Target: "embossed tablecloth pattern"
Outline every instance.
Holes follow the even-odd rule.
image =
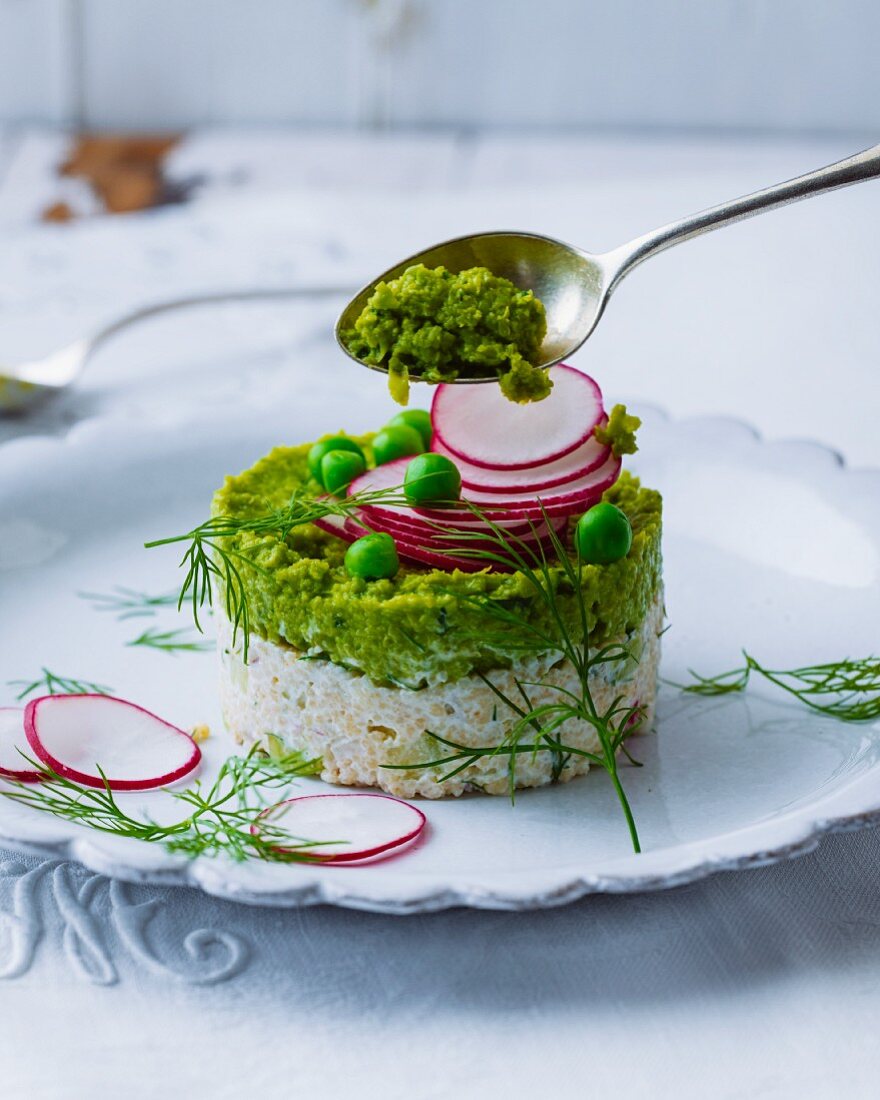
[[[128,1098],[280,1096],[422,1098],[505,1096],[757,1097],[874,1097],[877,1089],[880,1010],[880,832],[829,838],[816,853],[776,867],[722,876],[664,894],[592,898],[558,910],[527,914],[456,911],[400,919],[324,908],[289,911],[244,908],[188,890],[116,884],[74,865],[0,853],[0,1095],[11,1100],[70,1100],[110,1094]],[[298,192],[206,199],[189,209],[57,229],[9,228],[0,258],[5,355],[39,353],[131,303],[188,289],[302,280],[357,281],[422,241],[474,226],[529,225],[601,247],[697,206],[810,165],[816,150],[756,153],[737,165],[667,173],[628,185],[606,180],[591,187],[409,195],[383,205],[353,189],[344,196]],[[753,419],[771,436],[819,436],[861,463],[880,463],[874,427],[876,329],[863,315],[877,286],[877,193],[866,188],[829,203],[815,225],[851,259],[838,300],[822,332],[806,333],[794,324],[821,274],[804,269],[804,211],[788,213],[652,264],[609,314],[591,349],[622,390],[686,413],[722,411]],[[33,431],[56,433],[90,415],[146,417],[175,429],[193,412],[242,403],[287,399],[318,370],[329,395],[340,369],[326,338],[331,306],[306,314],[301,308],[231,311],[205,325],[182,317],[138,334],[102,355],[78,392],[29,421],[0,423],[0,441]],[[753,271],[758,293],[738,298],[737,339],[727,312],[735,276]],[[667,315],[689,300],[696,310],[687,333]],[[765,370],[788,347],[787,374]],[[827,399],[834,351],[834,399]],[[779,308],[763,307],[772,288]]]

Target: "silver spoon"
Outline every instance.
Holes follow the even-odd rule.
[[[543,235],[515,232],[489,232],[451,239],[409,257],[360,290],[339,316],[335,338],[346,353],[362,365],[387,374],[387,368],[362,361],[347,348],[343,337],[353,326],[378,282],[395,278],[412,265],[421,263],[430,268],[441,265],[454,273],[476,266],[484,267],[524,289],[532,289],[546,308],[547,330],[536,366],[550,366],[561,361],[581,347],[595,328],[615,288],[636,266],[658,253],[706,232],[818,194],[880,176],[880,144],[849,158],[769,188],[730,201],[663,226],[609,252],[595,255]],[[489,370],[484,376],[456,379],[465,383],[497,381],[497,373]]]
[[[7,367],[0,364],[0,414],[23,411],[38,401],[64,390],[76,380],[93,354],[109,339],[141,321],[166,313],[193,307],[236,302],[302,298],[309,299],[350,294],[352,287],[307,287],[240,290],[187,296],[142,307],[120,317],[105,326],[44,358]]]

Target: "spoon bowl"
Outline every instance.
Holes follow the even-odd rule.
[[[421,263],[430,268],[442,266],[454,274],[473,267],[482,267],[525,290],[532,290],[545,308],[548,329],[534,366],[549,367],[575,353],[593,332],[613,291],[626,275],[651,256],[706,232],[812,196],[880,176],[880,144],[841,161],[777,185],[710,208],[661,227],[606,253],[594,254],[547,236],[520,232],[485,232],[444,241],[405,259],[362,288],[342,312],[336,324],[336,339],[343,351],[362,366],[388,374],[387,367],[363,361],[347,347],[343,336],[353,328],[378,283],[400,277],[408,267]],[[485,375],[473,376],[471,364],[467,377],[454,379],[456,383],[498,382],[498,372],[487,367]]]
[[[345,345],[344,334],[352,328],[366,305],[378,282],[395,279],[411,266],[422,264],[429,268],[444,267],[453,274],[475,267],[483,267],[508,280],[522,290],[532,290],[545,307],[547,330],[536,365],[546,368],[573,354],[585,341],[598,321],[605,303],[606,271],[601,257],[591,255],[556,239],[532,233],[497,231],[455,238],[433,246],[402,261],[362,288],[342,312],[336,324],[336,339],[342,350],[357,363],[387,374],[387,366],[368,363],[360,359]],[[459,379],[461,383],[497,382],[497,372],[488,368],[485,375]]]

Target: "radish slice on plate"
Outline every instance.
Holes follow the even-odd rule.
[[[604,414],[601,391],[593,379],[569,366],[562,364],[550,369],[554,389],[543,401],[520,405],[509,401],[495,385],[465,386],[453,384],[438,384],[432,403],[431,417],[436,439],[451,453],[478,467],[498,469],[524,469],[556,460],[586,443]]]
[[[23,723],[23,708],[0,708],[0,778],[28,783],[41,781],[43,777],[38,771],[28,768],[19,750],[23,751],[29,756],[34,756],[28,749]]]
[[[121,699],[91,694],[45,696],[31,701],[24,711],[24,730],[33,754],[61,776],[86,786],[101,788],[104,784],[99,767],[113,790],[143,790],[169,785],[191,772],[200,762],[201,752],[189,735],[140,707]]]
[[[534,492],[559,486],[582,477],[604,464],[611,451],[592,435],[586,443],[559,459],[524,469],[494,469],[476,466],[449,452],[438,439],[433,442],[432,450],[453,460],[457,466],[461,475],[463,487],[489,493],[509,493],[515,491]]]
[[[258,837],[268,825],[290,837],[291,847],[287,848],[281,840],[275,845],[277,851],[294,850],[293,845],[305,841],[315,841],[316,850],[300,849],[318,861],[329,864],[344,864],[362,862],[393,854],[414,842],[425,828],[426,818],[422,811],[408,803],[390,796],[367,793],[338,793],[302,796],[281,802],[262,811],[251,827],[251,833]],[[327,844],[326,853],[318,846]]]

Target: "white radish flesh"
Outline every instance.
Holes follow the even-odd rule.
[[[476,466],[450,453],[438,439],[433,442],[432,450],[453,460],[461,473],[463,487],[489,493],[534,492],[559,486],[585,476],[602,465],[610,455],[609,448],[592,436],[585,443],[569,454],[559,459],[522,470],[494,469]]]
[[[551,368],[552,391],[545,400],[521,405],[510,402],[496,385],[465,386],[444,383],[437,387],[432,404],[431,415],[435,438],[453,455],[460,457],[475,466],[496,469],[525,469],[561,458],[586,443],[604,414],[601,391],[593,379],[565,364]]]
[[[171,784],[194,770],[202,758],[199,748],[186,733],[138,706],[123,700],[101,695],[84,694],[44,696],[29,703],[24,712],[24,730],[33,755],[63,777],[87,786],[104,787],[102,772],[113,790],[144,790]]]
[[[23,721],[24,710],[20,708],[0,708],[0,778],[28,783],[41,781],[43,777],[39,772],[28,767],[21,751],[33,759],[34,753],[29,748],[25,735]]]
[[[298,849],[318,861],[329,864],[345,864],[362,862],[394,854],[413,843],[425,828],[426,818],[423,812],[410,804],[390,796],[366,793],[338,793],[302,796],[282,802],[263,811],[251,827],[252,834],[260,836],[268,826],[285,834],[283,838],[272,837],[272,843],[278,851],[292,850],[303,841],[315,841],[315,848]],[[286,847],[284,841],[288,836],[290,843]]]
[[[327,516],[313,520],[314,525],[327,533],[337,536],[347,541],[352,541],[351,537],[345,529],[345,517],[337,515],[327,515]]]

